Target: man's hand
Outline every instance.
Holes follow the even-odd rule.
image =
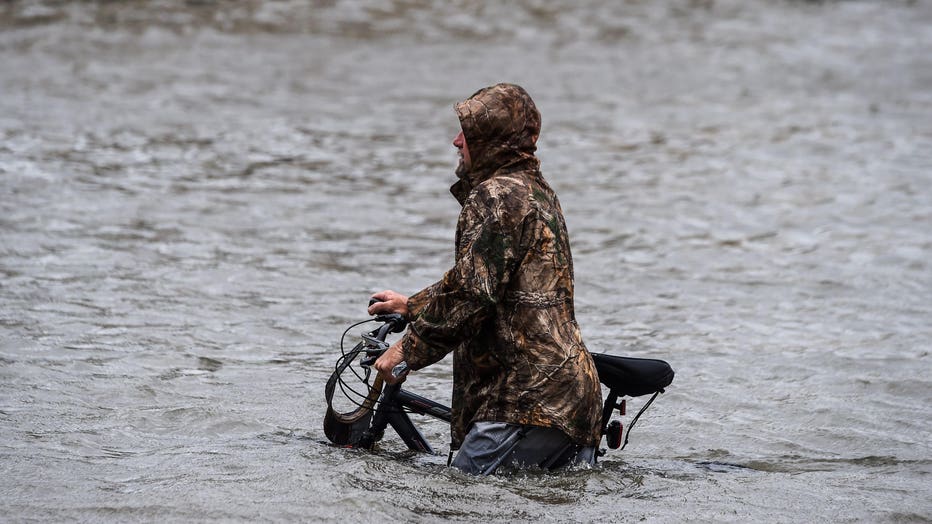
[[[400,340],[396,342],[377,359],[374,365],[386,383],[391,384],[401,383],[405,379],[406,374],[396,378],[392,374],[393,368],[405,360]]]
[[[377,302],[368,307],[368,313],[371,315],[396,313],[401,314],[403,318],[408,319],[408,306],[407,308],[408,297],[391,290],[386,290],[374,294],[371,298]]]

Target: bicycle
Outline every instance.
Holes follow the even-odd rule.
[[[353,324],[345,330],[341,338],[341,354],[324,390],[328,408],[324,420],[324,433],[334,445],[372,450],[383,437],[387,427],[391,426],[410,450],[434,454],[433,449],[411,419],[409,414],[425,415],[450,423],[452,418],[449,407],[404,389],[401,384],[384,384],[378,372],[370,385],[373,364],[390,345],[384,340],[391,333],[400,333],[405,329],[406,320],[399,314],[387,314]],[[672,383],[674,372],[670,365],[663,360],[626,357],[592,353],[600,382],[610,390],[603,403],[601,433],[610,449],[624,449],[635,423],[657,397]],[[653,394],[632,420],[622,442],[623,426],[619,420],[611,420],[614,410],[625,416],[625,397],[637,397]],[[344,350],[344,341],[347,333],[356,326],[372,321],[383,323],[379,327],[361,336],[361,340],[349,351]],[[333,407],[333,397],[337,386],[356,408],[344,414]],[[349,370],[366,391],[359,391],[342,377]],[[401,363],[393,369],[393,374],[398,378],[407,372],[407,364]]]

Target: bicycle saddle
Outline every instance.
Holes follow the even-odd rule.
[[[591,353],[601,382],[620,397],[624,395],[635,397],[661,391],[672,383],[674,376],[674,371],[668,363],[662,360],[615,356],[605,354]]]

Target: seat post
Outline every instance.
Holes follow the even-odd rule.
[[[618,395],[612,390],[610,390],[609,394],[603,405],[601,433],[605,434],[613,411],[617,406]]]

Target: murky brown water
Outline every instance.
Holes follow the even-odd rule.
[[[429,2],[81,2],[0,3],[0,505],[5,521],[272,520],[680,521],[932,520],[932,226],[932,3],[925,1],[811,2],[715,0],[475,3],[436,8]],[[678,371],[676,382],[640,422],[627,451],[610,453],[595,471],[485,479],[466,478],[443,467],[445,457],[411,456],[392,438],[378,455],[329,448],[322,433],[323,387],[345,326],[364,317],[367,294],[386,287],[411,292],[436,279],[449,264],[457,206],[446,190],[453,178],[454,102],[498,80],[522,83],[535,98],[545,118],[540,152],[544,171],[563,201],[575,252],[579,320],[592,350],[667,359]],[[449,367],[445,363],[410,380],[413,390],[448,399]],[[425,421],[426,436],[442,450],[447,428]]]

